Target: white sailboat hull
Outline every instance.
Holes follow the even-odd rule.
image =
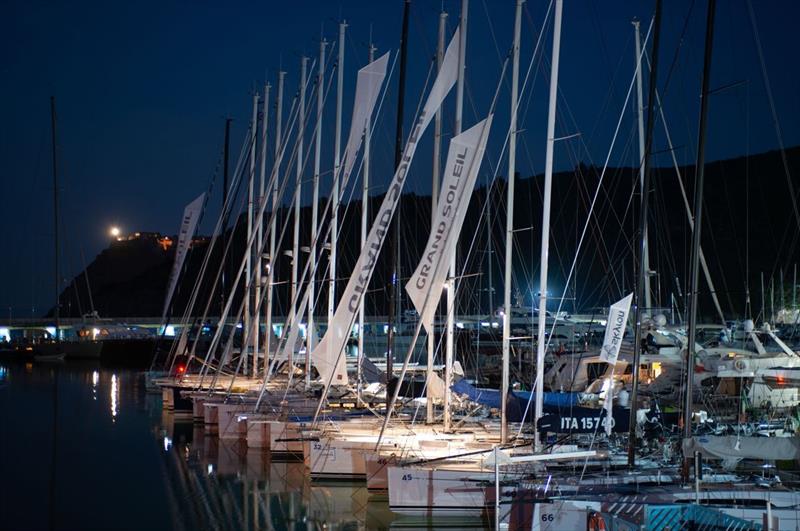
[[[446,516],[472,516],[477,517],[486,516],[489,510],[494,507],[495,494],[494,473],[480,470],[464,470],[386,466],[390,509],[394,512],[402,515],[421,517]]]

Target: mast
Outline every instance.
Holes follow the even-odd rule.
[[[260,160],[259,201],[259,209],[262,201],[265,201],[267,141],[268,119],[268,105],[271,86],[268,81],[264,87],[264,95],[262,109],[262,119]],[[262,286],[263,261],[263,216],[258,218],[257,227],[257,239],[256,272],[255,299],[257,307],[260,303]],[[254,317],[253,340],[253,376],[255,377],[258,373],[258,357],[260,338],[260,311],[255,313]],[[267,354],[265,350],[264,360],[266,365]]]
[[[318,222],[319,184],[320,176],[323,106],[323,92],[325,68],[325,51],[327,42],[323,37],[320,42],[319,61],[317,79],[317,110],[315,136],[315,148],[312,190],[311,237],[310,242],[314,242],[317,233]],[[310,354],[314,347],[315,327],[314,315],[315,303],[315,293],[317,258],[317,252],[316,245],[310,245],[310,272],[308,292],[307,333],[306,362],[305,370],[306,378],[306,385],[310,384]]]
[[[400,228],[399,213],[392,218],[389,234],[393,234],[394,242],[391,242],[392,248],[392,260],[393,272],[391,280],[390,296],[388,312],[386,367],[387,391],[386,401],[387,411],[390,407],[392,394],[388,388],[392,378],[393,366],[394,329],[395,319],[395,305],[398,298],[399,282],[399,269],[398,265],[399,255]],[[401,160],[403,145],[403,124],[407,54],[409,13],[411,0],[405,0],[403,15],[400,52],[400,67],[398,81],[398,97],[396,121],[396,140],[394,167],[396,172]]]
[[[364,154],[362,188],[361,223],[361,249],[365,246],[368,235],[368,210],[369,196],[370,162],[371,124],[371,116],[368,116],[366,123],[364,141]],[[365,304],[364,297],[361,297],[358,315],[358,345],[357,378],[356,388],[357,392],[357,401],[360,402],[361,398],[362,374],[362,362],[364,354],[364,338]],[[374,60],[374,54],[376,50],[370,37],[368,60],[371,64]]]
[[[271,343],[274,338],[272,323],[273,287],[277,263],[276,256],[276,242],[277,216],[273,215],[269,231],[270,235],[269,250],[269,267],[267,278],[266,307],[265,311],[266,317],[265,322],[266,334],[264,343],[265,357],[264,377],[267,377],[269,366],[268,359],[271,348]],[[278,79],[276,105],[276,119],[275,142],[275,168],[273,172],[276,176],[279,174],[280,154],[282,135],[282,109],[285,72],[279,70]],[[278,186],[278,178],[273,179],[272,194],[273,198],[272,207],[273,213],[277,212],[279,199]]]
[[[253,213],[256,155],[258,129],[257,125],[258,115],[259,94],[254,90],[251,127],[250,150],[250,160],[248,186],[247,233],[247,241],[250,242],[254,227]],[[245,267],[246,273],[244,309],[243,316],[243,331],[251,330],[251,304],[252,288],[250,279],[253,262],[252,253],[252,248],[248,245],[245,251],[245,257],[246,263]],[[241,354],[244,358],[243,365],[243,374],[247,374],[248,370],[247,354],[248,344],[243,344]]]
[[[550,82],[545,171],[543,206],[542,235],[540,258],[540,287],[537,342],[537,354],[535,388],[535,421],[542,417],[543,409],[544,362],[546,342],[545,336],[547,297],[547,284],[550,220],[550,207],[552,191],[553,158],[558,81],[560,50],[561,27],[563,0],[555,0],[555,8],[551,76]],[[541,451],[541,443],[538,429],[535,433],[535,447],[537,451]]]
[[[60,327],[60,272],[59,249],[59,211],[58,188],[57,159],[56,134],[56,118],[55,99],[52,95],[50,99],[51,117],[52,162],[53,183],[54,227],[54,254],[55,306],[54,310],[55,330],[55,341],[57,345],[60,341],[59,333]]]
[[[294,318],[296,314],[296,297],[298,290],[298,271],[300,260],[300,248],[299,244],[302,182],[304,130],[305,120],[305,99],[308,57],[301,57],[301,69],[299,99],[297,143],[296,178],[294,197],[293,231],[292,248],[291,287],[290,299],[292,303],[290,321],[294,322]],[[293,349],[289,349],[289,367],[293,366],[291,358]]]
[[[770,279],[770,303],[771,309],[770,324],[774,324],[775,319],[774,296],[774,284],[775,286],[774,272]]]
[[[508,183],[505,246],[504,300],[502,350],[501,420],[501,443],[505,445],[508,441],[507,410],[507,398],[509,386],[510,343],[511,321],[511,294],[513,251],[513,228],[515,181],[515,167],[517,124],[519,72],[519,58],[521,27],[521,16],[523,0],[517,0],[516,5],[512,66],[511,109],[508,162]]]
[[[436,216],[439,189],[441,157],[442,117],[441,106],[435,114],[434,129],[433,161],[432,176],[431,220],[432,224]],[[441,69],[445,47],[445,37],[447,12],[441,11],[439,18],[437,53],[437,74]],[[435,334],[431,332],[427,336],[427,357],[426,382],[430,382],[433,375],[435,348]],[[426,392],[426,421],[429,425],[434,422],[434,408],[433,397],[430,392]]]
[[[337,95],[335,125],[334,168],[331,196],[332,200],[332,206],[330,240],[328,299],[328,323],[332,322],[335,309],[335,292],[337,263],[339,192],[339,174],[341,159],[342,100],[343,96],[344,47],[345,31],[347,25],[346,20],[339,23],[338,57],[337,64]]]
[[[642,82],[641,48],[640,35],[640,23],[638,19],[634,19],[632,23],[635,29],[635,46],[637,105],[637,117],[638,141],[640,160],[639,170],[640,182],[640,193],[644,196],[645,168],[645,147],[644,114]],[[644,292],[645,308],[650,312],[652,305],[650,279],[649,248],[648,227],[646,222],[642,229],[643,233],[643,253],[645,273],[644,278]]]
[[[708,4],[701,100],[694,200],[695,227],[692,236],[692,241],[690,269],[689,306],[689,318],[687,335],[688,341],[686,376],[685,401],[683,414],[684,428],[684,438],[689,439],[692,435],[692,427],[691,422],[693,402],[692,397],[692,381],[694,372],[695,342],[697,319],[699,263],[699,250],[701,238],[704,176],[710,73],[712,56],[715,10],[716,0],[709,0]],[[684,456],[683,471],[683,479],[687,482],[689,473],[689,463],[688,456]]]
[[[225,118],[225,128],[223,152],[223,193],[222,202],[223,216],[224,218],[228,198],[229,186],[229,160],[230,138],[230,130],[231,118]],[[222,315],[227,296],[226,284],[227,262],[227,258],[223,253],[222,260],[222,267],[220,299],[220,315]],[[226,243],[226,237],[225,228],[223,225],[221,236],[222,237],[221,248],[223,251],[227,248]]]
[[[693,230],[694,222],[690,205],[687,197],[675,151],[667,125],[663,108],[660,99],[658,91],[656,91],[656,103],[658,106],[658,110],[663,126],[668,149],[675,169],[690,229]],[[702,247],[701,245],[699,252],[700,265],[709,288],[709,292],[723,327],[727,325],[725,319],[719,300]],[[746,292],[746,303],[747,305],[745,313],[749,315],[749,283],[745,286]]]
[[[453,359],[454,355],[456,298],[455,297],[456,255],[455,248],[450,258],[450,265],[449,278],[445,284],[446,290],[446,324],[445,365],[444,416],[443,420],[445,432],[450,431],[451,427],[451,414],[450,409]],[[462,0],[460,23],[459,46],[459,58],[458,75],[456,89],[456,100],[455,119],[453,136],[459,135],[462,130],[465,61],[469,0]]]
[[[628,453],[628,466],[635,466],[636,426],[636,401],[638,393],[639,375],[639,363],[641,352],[641,336],[642,302],[646,285],[645,281],[648,273],[647,266],[647,252],[646,229],[648,217],[649,199],[648,201],[651,172],[652,141],[655,117],[653,112],[656,104],[657,72],[661,26],[661,19],[662,5],[661,0],[656,0],[655,10],[653,44],[652,53],[652,64],[649,77],[646,140],[642,183],[639,227],[641,232],[638,277],[632,303],[634,310],[634,353],[630,415],[631,426],[629,430]]]

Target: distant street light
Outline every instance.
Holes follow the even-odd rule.
[[[117,238],[120,236],[121,232],[120,228],[116,226],[112,226],[109,231],[111,236],[115,238]]]

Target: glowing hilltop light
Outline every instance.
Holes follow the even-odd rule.
[[[119,237],[121,233],[121,229],[120,228],[116,226],[112,226],[109,231],[109,233],[112,237],[117,238]]]

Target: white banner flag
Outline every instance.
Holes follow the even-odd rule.
[[[436,210],[436,215],[431,227],[431,232],[420,262],[405,288],[429,334],[433,332],[433,320],[447,276],[451,256],[458,240],[483,157],[492,121],[492,114],[485,119],[450,141],[444,176]]]
[[[357,81],[353,111],[348,139],[343,156],[343,174],[341,178],[342,186],[346,185],[356,160],[356,155],[360,148],[366,128],[367,122],[372,113],[380,92],[385,77],[390,53],[387,53],[360,69],[357,76]]]
[[[356,157],[362,143],[367,122],[375,107],[386,73],[389,56],[388,52],[379,58],[360,69],[358,73],[353,112],[347,144],[344,152],[340,188],[346,186],[355,163]],[[287,359],[290,349],[295,350],[299,333],[299,328],[294,320],[305,313],[309,298],[307,288],[297,305],[297,309],[286,324],[288,335],[276,359],[280,360]],[[318,369],[326,360],[314,360],[312,352],[312,359]]]
[[[614,384],[613,371],[616,364],[626,327],[633,295],[632,293],[611,306],[609,312],[603,344],[601,350],[600,359],[611,365],[611,375],[607,377],[604,385],[605,389],[605,397],[603,407],[605,411],[605,433],[610,436],[613,422],[613,402]]]
[[[336,385],[347,384],[347,377],[345,359],[341,354],[349,337],[361,299],[366,291],[370,281],[396,207],[399,202],[409,167],[414,156],[419,140],[446,96],[455,84],[457,77],[458,62],[459,30],[456,30],[447,50],[440,70],[425,104],[409,137],[400,163],[393,177],[343,294],[339,304],[324,336],[311,354],[313,362],[325,384],[331,383]]]
[[[633,294],[632,293],[614,304],[610,307],[603,344],[601,350],[600,359],[608,363],[613,366],[616,364],[626,327]]]
[[[177,243],[175,257],[172,270],[170,274],[167,292],[162,313],[162,322],[164,322],[186,255],[197,225],[203,206],[205,197],[205,193],[203,193],[186,206],[184,211]]]

